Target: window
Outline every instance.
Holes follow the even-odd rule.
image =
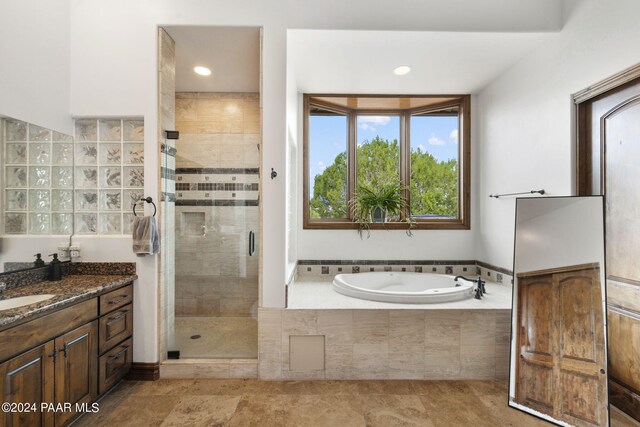
[[[309,166],[306,170],[308,181],[308,190],[311,197],[309,201],[309,217],[315,219],[323,219],[348,218],[347,162],[348,118],[346,114],[320,108],[313,108],[309,113],[308,125],[309,139],[310,143],[307,147]]]
[[[358,188],[365,186],[373,188],[392,183],[400,183],[405,189],[403,196],[407,202],[407,210],[403,216],[413,218],[418,229],[469,229],[470,169],[469,129],[470,101],[469,95],[441,96],[333,95],[305,95],[304,186],[304,229],[349,229],[356,228],[349,205]],[[373,224],[371,228],[407,228],[406,223],[391,220],[384,224]]]

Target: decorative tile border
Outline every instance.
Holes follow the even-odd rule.
[[[512,284],[512,271],[473,260],[298,260],[295,277],[304,281],[310,278],[324,280],[334,275],[344,273],[379,272],[408,272],[464,275],[475,276],[479,275],[488,280],[499,283]]]
[[[168,144],[162,143],[161,146],[161,153],[166,154],[169,156],[174,157],[176,156],[177,152],[176,148],[166,145]]]
[[[259,168],[208,168],[177,168],[176,171],[177,174],[217,174],[259,174]]]
[[[259,206],[258,200],[184,200],[176,199],[175,203],[177,207],[178,206]]]
[[[175,193],[161,192],[161,201],[172,202],[176,202],[176,195]]]
[[[175,178],[176,206],[258,206],[259,188],[259,169],[255,168],[177,168]]]
[[[299,260],[297,265],[459,265],[476,264],[476,260]]]

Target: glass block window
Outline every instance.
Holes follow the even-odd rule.
[[[0,137],[3,141],[4,151],[4,234],[57,234],[66,235],[71,234],[73,221],[73,140],[71,136],[21,121],[7,118],[0,120]]]
[[[139,213],[143,211],[141,199],[144,195],[144,124],[142,119],[110,119],[80,119],[75,122],[75,232],[79,234],[130,234],[133,217],[132,209],[135,202]]]

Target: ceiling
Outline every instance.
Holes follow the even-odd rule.
[[[531,51],[558,36],[553,33],[419,32],[318,30],[288,30],[288,47],[289,69],[296,82],[298,91],[309,93],[368,93],[391,94],[460,94],[477,93]],[[401,65],[408,65],[413,69],[408,75],[400,76],[393,74],[393,69]]]
[[[452,101],[455,101],[461,98],[446,97],[442,96],[435,97],[403,96],[397,97],[387,96],[383,97],[371,96],[333,96],[329,95],[325,96],[313,96],[310,100],[315,100],[325,104],[343,108],[365,110],[376,110],[380,111],[413,109],[446,104],[450,105]]]
[[[260,72],[260,30],[256,27],[213,27],[191,26],[169,26],[164,28],[174,40],[176,45],[176,92],[259,92]],[[212,70],[212,76],[200,76],[193,71],[194,66],[204,66]]]

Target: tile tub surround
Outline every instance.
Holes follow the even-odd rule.
[[[480,275],[485,279],[499,283],[511,284],[513,274],[511,270],[491,265],[480,261],[470,260],[298,260],[295,272],[296,279],[306,281],[310,278],[325,280],[326,275],[334,276],[335,274],[386,271],[464,275],[470,278]]]
[[[474,379],[507,379],[509,367],[510,309],[467,310],[445,309],[420,310],[416,309],[374,309],[368,310],[354,309],[325,310],[321,309],[260,309],[258,327],[259,351],[259,378],[266,380],[301,379],[439,379],[469,380]],[[289,369],[289,339],[290,335],[323,335],[325,339],[325,368],[317,371],[294,372]]]
[[[336,309],[370,309],[403,310],[446,310],[450,309],[461,310],[510,310],[512,305],[512,287],[508,285],[503,285],[487,281],[485,285],[487,293],[479,300],[472,297],[459,301],[439,303],[417,304],[405,304],[373,301],[347,296],[336,292],[332,287],[333,276],[326,276],[326,279],[316,279],[306,278],[298,281],[287,287],[287,309],[315,309],[319,310]]]

